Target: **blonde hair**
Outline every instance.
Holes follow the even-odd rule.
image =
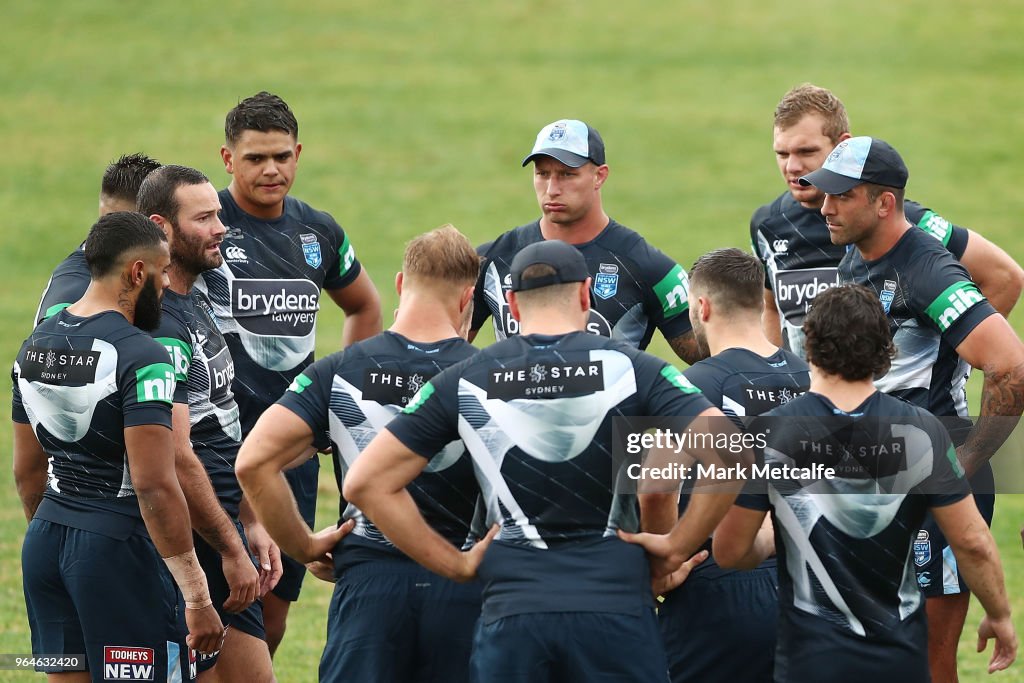
[[[479,275],[480,257],[467,237],[450,224],[445,224],[410,241],[406,247],[402,269],[405,277],[420,280],[433,280],[456,284],[474,283]]]
[[[830,90],[806,83],[795,87],[785,94],[775,109],[774,126],[779,129],[786,129],[796,124],[807,115],[816,114],[824,118],[823,133],[834,143],[838,143],[841,135],[849,132],[850,126],[845,106]]]

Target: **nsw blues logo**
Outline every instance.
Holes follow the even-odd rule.
[[[883,288],[879,295],[880,301],[886,314],[889,314],[891,306],[894,300],[897,283],[891,280],[884,280]]]
[[[931,559],[931,544],[928,531],[919,529],[917,537],[913,544],[914,561],[916,566],[922,567],[928,564]]]
[[[302,248],[305,261],[310,267],[317,268],[322,264],[322,259],[321,248],[316,236],[312,234],[301,234],[300,238],[302,242]]]
[[[602,299],[608,299],[616,295],[619,277],[618,272],[618,266],[614,264],[605,264],[601,263],[599,267],[599,271],[594,280],[594,293]]]

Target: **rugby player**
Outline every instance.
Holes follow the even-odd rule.
[[[402,270],[396,277],[399,305],[395,321],[388,331],[319,360],[297,377],[286,394],[259,419],[239,455],[239,477],[258,514],[286,553],[307,562],[331,550],[336,581],[328,617],[328,632],[319,671],[319,681],[367,681],[456,683],[469,680],[469,661],[474,629],[481,603],[479,583],[459,584],[427,571],[399,551],[358,508],[343,498],[339,501],[339,528],[355,527],[335,548],[320,541],[302,521],[280,472],[322,435],[329,434],[339,490],[361,451],[434,374],[471,356],[476,349],[465,340],[472,311],[473,290],[479,270],[479,257],[470,242],[452,226],[444,226],[414,239],[406,248]],[[409,492],[429,524],[455,549],[469,543],[477,496],[472,463],[464,456],[464,444],[456,439],[436,450],[426,470],[409,484]]]
[[[670,365],[625,343],[584,332],[590,306],[590,269],[581,251],[560,240],[543,240],[519,250],[511,263],[511,314],[521,324],[520,334],[497,343],[438,375],[422,388],[403,412],[384,428],[348,472],[343,492],[397,547],[432,571],[458,581],[472,580],[478,573],[485,587],[470,667],[474,681],[665,680],[667,667],[654,610],[650,566],[641,548],[623,542],[614,535],[619,528],[637,532],[640,522],[635,494],[622,487],[611,456],[613,417],[659,415],[690,422],[697,416],[722,415]],[[490,532],[468,552],[461,552],[426,523],[405,487],[423,471],[442,447],[460,437],[466,445],[484,500]],[[736,495],[727,493],[695,499],[677,527],[681,560],[653,569],[656,576],[666,567],[674,569],[704,541]]]
[[[196,284],[209,298],[235,364],[234,395],[239,407],[243,437],[249,432],[263,411],[278,399],[296,376],[313,361],[316,316],[322,290],[346,313],[342,346],[374,335],[381,331],[380,298],[369,276],[357,259],[348,236],[330,215],[289,196],[302,147],[294,114],[282,99],[265,91],[243,100],[227,114],[221,158],[232,179],[228,187],[220,192],[221,220],[227,229],[220,247],[225,261],[220,267],[204,272]],[[285,556],[283,576],[273,590],[263,598],[267,642],[273,655],[284,634],[289,605],[298,599],[306,569],[302,565]],[[314,523],[319,460],[312,458],[287,474],[304,518],[311,527]]]
[[[534,187],[542,218],[507,232],[477,249],[485,261],[477,285],[471,341],[490,315],[498,341],[519,332],[519,324],[512,315],[507,296],[511,286],[510,267],[514,256],[525,246],[551,238],[575,245],[583,254],[592,277],[591,306],[586,331],[621,340],[640,350],[647,348],[656,327],[680,358],[690,365],[700,359],[686,311],[688,282],[685,270],[635,232],[607,216],[602,205],[601,190],[609,175],[604,143],[598,131],[581,121],[563,119],[543,127],[523,165],[534,163]]]
[[[102,177],[99,198],[99,217],[115,211],[135,211],[138,190],[147,175],[160,166],[159,162],[141,153],[136,153],[122,156],[107,167]],[[36,324],[79,299],[88,287],[90,280],[89,269],[85,262],[83,242],[79,247],[65,258],[53,272],[40,300],[35,319]]]
[[[204,174],[186,166],[166,165],[149,174],[138,192],[138,210],[151,218],[167,235],[171,254],[170,283],[163,296],[161,325],[152,334],[169,352],[177,386],[173,397],[172,422],[179,475],[193,482],[189,487],[190,513],[199,536],[194,539],[196,553],[208,580],[211,596],[222,620],[230,629],[219,654],[199,657],[198,668],[200,681],[214,677],[208,671],[216,665],[216,678],[226,680],[273,681],[272,665],[265,638],[259,594],[264,594],[275,577],[264,567],[262,586],[238,521],[242,494],[233,469],[241,438],[238,411],[229,386],[235,370],[224,339],[213,320],[209,300],[192,286],[200,273],[222,263],[219,245],[225,231],[217,215],[220,205],[215,188]]]
[[[833,244],[820,211],[825,195],[815,187],[799,184],[799,178],[820,168],[829,152],[841,141],[851,137],[849,122],[844,104],[829,90],[805,83],[787,92],[774,111],[773,145],[777,163],[788,189],[770,204],[760,207],[753,215],[750,226],[753,249],[766,267],[764,326],[769,339],[803,356],[802,320],[817,293],[838,283],[836,268],[845,253],[845,247]],[[904,207],[908,222],[940,241],[963,265],[995,308],[1006,317],[1016,303],[1024,286],[1024,270],[1001,249],[975,232],[954,225],[937,213],[913,201],[905,200]]]
[[[757,258],[737,248],[715,250],[700,257],[690,270],[689,312],[697,342],[708,357],[685,370],[683,375],[729,417],[745,425],[751,418],[792,400],[806,391],[811,381],[807,365],[796,354],[779,348],[765,337],[762,327],[764,269]],[[720,567],[712,557],[696,567],[683,585],[666,595],[658,614],[673,682],[723,680],[750,682],[772,680],[778,606],[775,557],[767,557],[753,572],[739,572]],[[667,533],[676,521],[672,516],[650,526],[653,531]],[[684,510],[689,498],[685,486],[679,509]],[[655,494],[641,497],[641,506]]]
[[[892,681],[911,683],[954,680],[929,675],[928,631],[931,627],[911,564],[920,551],[915,534],[929,509],[959,558],[959,568],[986,611],[978,631],[979,652],[991,637],[996,640],[988,672],[1004,669],[1015,660],[1017,644],[997,549],[972,497],[945,427],[926,410],[878,391],[871,380],[887,371],[895,351],[888,321],[875,291],[856,285],[845,285],[820,294],[804,322],[811,375],[810,392],[770,412],[758,428],[766,435],[765,464],[777,466],[827,464],[838,473],[834,478],[767,481],[767,494],[742,494],[714,534],[714,555],[723,567],[754,567],[772,551],[773,541],[758,532],[769,509],[774,523],[780,580],[780,621],[774,680],[782,683]],[[907,230],[943,253],[935,241],[908,226]],[[902,217],[898,206],[889,208]]]
[[[193,548],[188,509],[175,475],[174,452],[170,428],[174,375],[165,349],[145,333],[160,324],[160,298],[168,283],[169,254],[164,234],[142,214],[115,211],[100,218],[85,240],[85,257],[93,278],[85,295],[40,324],[21,348],[13,369],[14,475],[25,514],[30,521],[22,550],[24,588],[34,654],[85,654],[88,672],[62,673],[59,667],[48,672],[66,681],[105,680],[127,669],[150,681],[192,679],[186,645],[204,653],[218,650],[225,636]],[[178,619],[179,599],[175,583],[184,597],[184,620],[189,633],[185,639]]]
[[[1024,345],[1002,315],[998,315],[959,263],[936,240],[907,222],[903,196],[909,173],[900,155],[884,141],[864,136],[843,140],[829,155],[822,167],[799,181],[825,193],[822,211],[833,243],[840,246],[851,245],[838,268],[841,282],[867,285],[881,302],[898,352],[888,373],[875,383],[879,389],[930,411],[945,421],[983,516],[990,523],[995,502],[990,459],[1015,427],[1024,408]],[[957,558],[930,517],[918,538],[922,550],[915,558],[919,585],[928,597],[929,647],[933,680],[956,681],[956,650],[968,608],[969,593],[958,573]],[[984,373],[979,419],[973,428],[969,418],[965,388],[969,365]]]

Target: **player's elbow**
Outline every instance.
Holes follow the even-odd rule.
[[[362,468],[358,468],[358,462],[348,473],[345,478],[342,489],[342,494],[344,499],[365,512],[372,504],[374,497],[371,478],[362,475]]]
[[[235,474],[243,491],[250,494],[259,487],[264,477],[271,475],[254,448],[248,447],[244,441],[242,447],[239,451],[235,465]]]
[[[971,564],[977,566],[993,561],[997,552],[993,537],[987,527],[979,527],[971,526],[964,532],[954,537],[949,537],[950,546],[958,562],[962,564]]]
[[[712,552],[715,562],[723,568],[730,569],[746,569],[750,568],[744,561],[750,546],[745,547],[738,541],[740,539],[725,537],[721,534],[716,534],[712,541]]]

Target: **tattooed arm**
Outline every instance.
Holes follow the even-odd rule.
[[[700,350],[692,330],[690,331],[667,340],[667,341],[677,356],[689,365],[692,365],[705,357]]]
[[[1024,409],[1024,345],[1002,316],[990,315],[973,330],[956,349],[961,358],[984,373],[984,381],[979,418],[959,451],[960,460],[970,476],[996,453],[1015,428]]]

